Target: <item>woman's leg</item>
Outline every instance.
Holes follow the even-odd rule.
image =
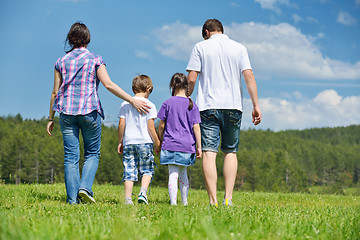
[[[64,153],[64,170],[65,176],[64,176],[67,195],[67,203],[74,204],[78,203],[77,198],[79,188],[80,184],[79,163],[80,152],[79,151],[79,129],[76,116],[61,114],[60,117],[60,126],[63,137]]]
[[[169,191],[170,201],[171,205],[177,205],[177,197],[178,185],[179,169],[177,165],[170,165],[169,163],[168,167],[169,171],[169,181],[168,185]]]
[[[187,196],[188,198],[189,183],[187,173],[187,167],[185,166],[179,166],[179,177],[180,189],[182,200],[182,204],[184,205],[188,205]]]
[[[93,111],[92,113],[86,115],[79,118],[79,123],[84,142],[84,163],[80,182],[80,186],[79,190],[84,190],[93,196],[92,187],[98,167],[100,154],[101,136],[101,118],[97,111]]]

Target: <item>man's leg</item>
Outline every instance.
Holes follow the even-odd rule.
[[[236,153],[225,153],[223,170],[225,185],[225,194],[224,199],[232,200],[232,195],[235,183],[238,165]]]
[[[217,152],[205,151],[203,153],[203,171],[207,190],[209,198],[210,204],[217,204],[217,175],[216,162],[216,158]]]
[[[223,110],[222,121],[222,130],[221,134],[222,138],[221,149],[224,153],[224,164],[223,171],[225,186],[225,194],[223,204],[226,205],[232,205],[232,195],[235,183],[237,171],[237,159],[236,152],[238,151],[239,141],[240,128],[241,126],[242,112],[238,110]]]

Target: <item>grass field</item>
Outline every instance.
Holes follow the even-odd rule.
[[[160,188],[152,187],[149,197],[150,205],[142,205],[126,206],[123,202],[123,187],[112,185],[95,185],[93,189],[97,203],[92,205],[81,204],[73,206],[65,204],[65,188],[63,184],[53,185],[0,185],[0,239],[120,239],[349,239],[353,240],[360,239],[360,196],[325,195],[246,192],[234,192],[233,207],[209,207],[206,190],[189,190],[189,206],[170,206],[168,200],[168,193],[166,188]],[[219,198],[223,197],[223,192],[219,192]],[[135,194],[139,189],[135,187]]]

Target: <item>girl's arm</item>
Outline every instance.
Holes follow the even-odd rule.
[[[136,108],[138,112],[142,114],[143,113],[147,114],[148,113],[150,108],[151,108],[146,102],[132,97],[127,93],[119,87],[119,86],[112,82],[107,72],[105,65],[101,65],[98,69],[97,72],[97,76],[101,82],[105,87],[105,88],[118,97],[128,102]]]
[[[195,134],[196,145],[197,153],[196,151],[197,158],[201,158],[202,157],[201,142],[201,133],[199,124],[194,124],[193,126],[194,136]]]
[[[124,118],[120,118],[118,126],[118,146],[117,151],[119,154],[123,154],[123,141],[124,133],[125,129],[126,121]]]
[[[53,129],[54,123],[53,119],[54,119],[55,112],[52,108],[56,97],[60,87],[62,83],[62,77],[60,73],[55,69],[54,70],[54,83],[53,90],[51,94],[50,106],[49,113],[49,117],[48,115],[49,121],[47,125],[47,132],[50,136],[52,135],[51,133]]]
[[[164,132],[166,122],[162,120],[161,119],[158,127],[158,135],[161,143],[162,145]]]
[[[149,119],[148,122],[148,131],[154,143],[155,147],[155,151],[158,155],[160,152],[161,146],[160,141],[155,128],[154,119]]]

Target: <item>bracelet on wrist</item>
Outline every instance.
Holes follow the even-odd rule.
[[[51,119],[49,116],[47,120],[50,121],[54,121],[54,118]]]

